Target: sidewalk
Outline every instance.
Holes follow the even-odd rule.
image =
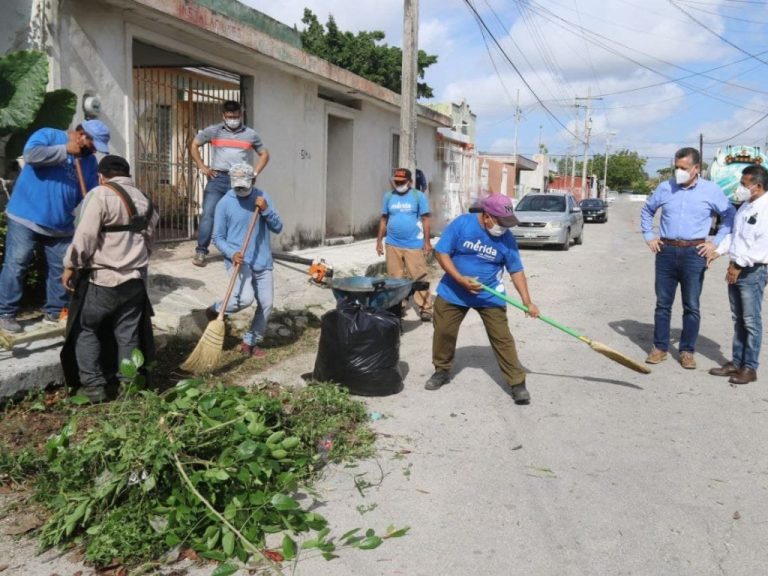
[[[207,323],[203,310],[224,295],[228,280],[223,259],[214,248],[206,268],[195,267],[191,262],[196,243],[190,241],[175,245],[158,245],[150,263],[149,291],[155,314],[153,323],[158,341],[176,334],[191,339],[199,338]],[[11,352],[0,348],[0,401],[23,392],[64,383],[59,358],[62,339],[57,337],[17,346]],[[309,310],[319,315],[335,306],[335,300],[330,290],[310,284],[306,266],[275,261],[275,310]],[[384,258],[376,255],[374,238],[350,244],[306,249],[291,253],[305,258],[323,258],[334,268],[335,277],[376,274],[383,271]],[[248,321],[252,315],[252,308],[233,316],[232,320],[235,325]],[[31,321],[24,326],[27,332],[40,330],[39,322]],[[379,268],[368,268],[379,264]]]

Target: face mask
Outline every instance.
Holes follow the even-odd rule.
[[[249,196],[251,192],[251,188],[247,187],[234,187],[235,194],[239,197],[245,197]]]
[[[396,191],[401,194],[407,192],[409,188],[407,184],[403,185],[394,187]]]
[[[80,156],[83,157],[87,157],[93,154],[94,153],[92,149],[90,147],[86,146],[82,146],[80,149]]]
[[[675,180],[678,185],[682,185],[688,182],[692,177],[689,171],[681,169],[675,169]]]
[[[488,228],[488,233],[495,237],[499,237],[505,233],[507,229],[497,224],[495,224],[490,228]]]
[[[233,130],[239,128],[241,124],[241,119],[231,119],[225,118],[224,122],[225,122],[226,127]]]
[[[749,200],[751,196],[751,191],[744,186],[740,184],[735,191],[732,200],[737,203],[741,203]]]

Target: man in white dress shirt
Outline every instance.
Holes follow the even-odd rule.
[[[735,217],[732,232],[726,236],[717,248],[717,256],[728,254],[730,262],[725,276],[734,326],[732,349],[732,360],[724,365],[710,370],[711,375],[728,377],[731,384],[747,384],[756,380],[763,329],[761,311],[764,290],[768,278],[768,202],[765,192],[768,187],[768,170],[761,165],[751,165],[743,170],[740,185],[735,194],[735,200],[743,202]]]

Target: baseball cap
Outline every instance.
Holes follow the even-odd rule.
[[[502,194],[494,193],[485,198],[482,203],[482,208],[484,212],[496,218],[500,225],[508,228],[516,226],[519,222],[514,213],[513,203],[511,198]]]
[[[108,145],[110,138],[110,132],[107,126],[101,121],[93,119],[82,122],[81,125],[86,134],[93,139],[95,148],[99,152],[107,154],[109,151]]]
[[[120,173],[130,174],[130,165],[125,158],[115,155],[105,155],[98,164],[98,172],[102,174],[115,172]]]
[[[251,188],[253,184],[254,171],[252,165],[245,163],[236,163],[231,166],[229,170],[230,183],[232,188]]]
[[[394,170],[392,178],[394,182],[406,182],[412,180],[412,175],[410,170],[405,168],[398,168]]]

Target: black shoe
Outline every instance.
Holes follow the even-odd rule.
[[[444,385],[450,382],[450,375],[447,371],[437,370],[428,380],[425,385],[425,390],[438,390]]]
[[[515,404],[520,405],[526,405],[530,403],[530,394],[527,389],[524,381],[523,383],[511,387],[511,394]]]

